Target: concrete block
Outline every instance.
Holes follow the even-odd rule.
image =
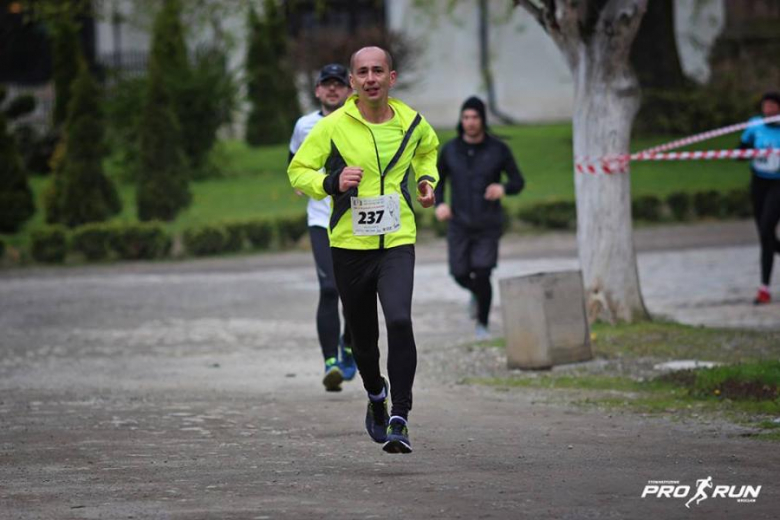
[[[545,273],[503,279],[499,281],[504,332],[506,340],[507,361],[509,368],[536,369],[550,368],[555,365],[590,360],[592,356],[589,327],[585,309],[584,292],[581,272],[577,270]]]

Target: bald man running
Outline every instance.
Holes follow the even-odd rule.
[[[366,47],[355,52],[350,61],[350,84],[357,93],[346,100],[344,107],[317,123],[289,165],[288,174],[293,187],[316,199],[332,196],[329,230],[335,278],[352,334],[353,352],[369,399],[365,422],[368,434],[389,453],[410,453],[412,449],[408,431],[408,418],[412,405],[412,390],[417,362],[411,315],[415,254],[416,228],[412,201],[407,186],[408,175],[414,171],[418,202],[427,209],[434,205],[434,189],[438,180],[436,165],[438,140],[432,128],[418,112],[388,94],[397,79],[390,53],[378,47]],[[389,383],[382,375],[379,361],[377,295],[381,302],[387,327]],[[392,402],[391,414],[387,409],[388,397]]]

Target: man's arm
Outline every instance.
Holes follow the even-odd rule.
[[[436,207],[445,202],[446,181],[449,175],[449,171],[445,157],[446,145],[438,156],[437,169],[439,176],[439,180],[435,189],[435,201]]]
[[[315,200],[320,200],[329,195],[322,185],[327,176],[320,171],[325,164],[330,153],[330,145],[329,128],[322,120],[311,131],[292,158],[287,171],[292,187],[304,193]]]
[[[523,190],[525,182],[523,177],[518,167],[511,151],[508,146],[504,145],[504,152],[505,156],[503,169],[507,176],[507,181],[504,185],[504,190],[506,195],[512,195],[520,193]]]
[[[418,200],[424,209],[430,207],[434,204],[435,198],[434,190],[439,182],[439,175],[437,169],[437,151],[439,143],[438,139],[434,131],[427,121],[423,118],[418,128],[421,133],[421,137],[413,158],[412,159],[412,166],[415,173],[418,195]]]
[[[755,135],[752,128],[748,127],[741,136],[740,140],[739,149],[751,149],[755,147],[754,143]]]
[[[412,159],[412,165],[415,175],[417,185],[425,181],[435,189],[439,181],[439,174],[437,168],[437,151],[439,143],[438,139],[433,129],[423,117],[418,127],[418,131],[421,132],[421,137],[414,156]]]

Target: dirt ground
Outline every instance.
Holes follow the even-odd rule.
[[[468,349],[474,331],[465,314],[466,296],[448,278],[440,239],[419,246],[414,315],[419,361],[410,431],[415,453],[405,456],[384,454],[362,429],[365,395],[356,380],[338,394],[325,394],[320,383],[322,369],[314,322],[318,286],[308,251],[195,261],[66,268],[40,268],[0,271],[0,519],[19,519],[534,518],[567,519],[655,518],[776,519],[780,504],[777,477],[780,458],[776,444],[742,437],[743,428],[725,423],[685,421],[572,407],[551,401],[535,390],[506,392],[458,383],[482,363],[479,349]],[[780,328],[780,307],[776,303],[757,312],[749,304],[757,277],[758,254],[752,225],[746,222],[642,229],[637,232],[640,273],[649,310],[685,321]],[[576,266],[571,234],[506,239],[498,276]],[[695,481],[712,475],[714,485],[763,486],[755,503],[712,497],[687,509],[683,498],[640,497],[648,481],[675,481],[695,488]],[[494,309],[492,330],[500,335],[500,311]]]

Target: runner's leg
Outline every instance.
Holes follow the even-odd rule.
[[[377,308],[377,260],[382,251],[359,251],[336,248],[332,248],[333,264],[336,282],[344,308],[344,312],[352,334],[352,350],[366,390],[369,394],[378,395],[384,389],[379,364],[380,353],[378,346],[379,334]]]
[[[469,258],[470,243],[468,235],[465,231],[451,222],[447,230],[448,260],[450,273],[459,285],[473,293],[473,286],[471,282]]]
[[[320,289],[316,318],[318,336],[323,355],[325,360],[338,357],[338,349],[340,322],[338,305],[339,297],[333,272],[333,266],[327,229],[311,225],[309,231],[312,248]]]
[[[765,195],[763,207],[758,222],[759,232],[761,244],[762,272],[762,283],[768,286],[770,283],[774,260],[774,256],[777,250],[777,245],[778,241],[776,231],[778,223],[780,220],[780,180],[770,180]]]
[[[492,300],[491,272],[497,265],[500,230],[487,230],[473,239],[469,257],[469,263],[474,274],[473,279],[473,291],[477,298],[478,308],[477,317],[479,323],[486,327],[489,322],[489,317]]]
[[[414,245],[405,245],[383,251],[384,255],[380,266],[377,287],[387,327],[388,355],[388,371],[392,400],[391,416],[399,416],[406,419],[412,407],[412,389],[417,363],[417,354],[412,325],[411,314],[415,256]]]
[[[473,291],[477,299],[477,321],[487,328],[489,321],[489,317],[492,301],[491,269],[477,269],[474,273],[474,277],[472,281],[473,287]]]

